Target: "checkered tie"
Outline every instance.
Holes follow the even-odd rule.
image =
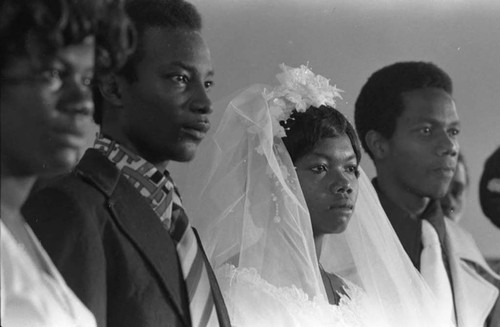
[[[219,326],[213,299],[207,269],[197,239],[186,215],[183,209],[181,200],[178,191],[169,175],[166,174],[167,181],[165,185],[168,203],[167,212],[171,212],[171,222],[164,220],[165,225],[175,242],[187,288],[190,304],[191,318],[193,326]]]

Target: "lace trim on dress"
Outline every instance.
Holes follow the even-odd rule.
[[[278,287],[266,281],[258,274],[256,269],[250,268],[237,268],[233,265],[226,264],[217,271],[218,277],[228,310],[233,313],[235,318],[233,322],[236,326],[271,326],[277,322],[285,321],[292,326],[330,326],[343,327],[384,326],[376,322],[380,319],[373,316],[374,308],[370,308],[366,300],[366,295],[362,289],[349,281],[343,280],[347,286],[345,290],[346,295],[341,295],[339,305],[330,305],[326,299],[317,297],[312,299],[302,290],[294,286],[290,287]]]

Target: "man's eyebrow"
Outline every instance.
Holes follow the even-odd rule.
[[[172,66],[177,66],[190,72],[191,73],[197,73],[197,69],[195,67],[185,63],[186,62],[178,61],[174,61],[168,64]],[[215,71],[211,70],[206,74],[206,77],[210,77],[214,76],[214,72]]]
[[[424,118],[413,119],[409,121],[413,124],[420,124],[427,123],[435,125],[441,125],[442,123],[442,121],[437,119],[431,118]],[[461,123],[460,120],[455,120],[448,124],[455,127],[457,126],[460,127]]]

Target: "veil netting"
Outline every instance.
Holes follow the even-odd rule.
[[[264,95],[272,87],[264,85],[253,85],[230,101],[214,134],[203,141],[194,160],[189,167],[183,198],[193,225],[199,232],[204,248],[216,274],[233,326],[389,326],[436,327],[451,326],[436,308],[434,298],[407,256],[381,207],[374,189],[366,175],[361,171],[358,198],[353,216],[345,233],[325,236],[319,261],[323,269],[340,277],[346,282],[347,290],[337,306],[329,304],[319,268],[309,214],[293,163],[280,137],[276,135],[268,104]]]

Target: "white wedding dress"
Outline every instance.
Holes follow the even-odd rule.
[[[216,272],[231,319],[232,325],[237,326],[329,326],[341,327],[386,326],[382,319],[373,311],[374,307],[370,305],[365,293],[357,286],[347,281],[346,295],[341,295],[341,299],[338,305],[331,305],[323,298],[310,299],[304,291],[296,287],[285,287],[279,288],[263,279],[255,269],[237,268],[231,265],[224,265]]]

